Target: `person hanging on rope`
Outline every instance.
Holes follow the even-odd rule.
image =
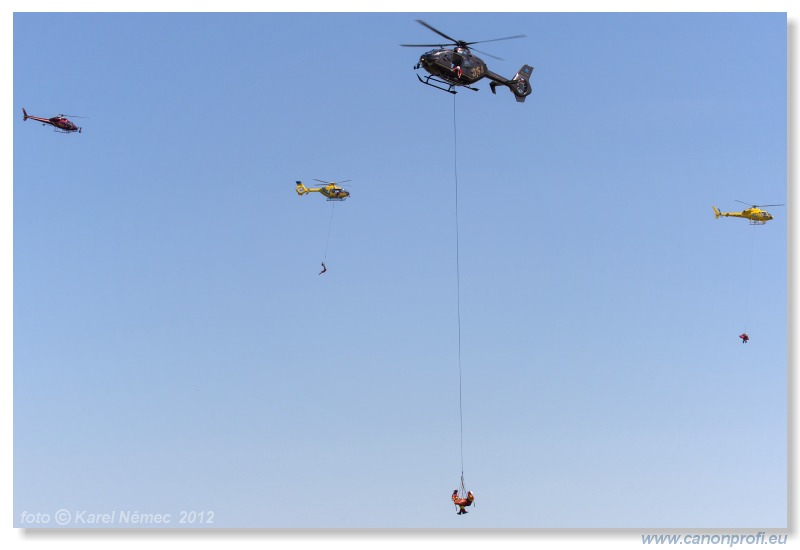
[[[322,270],[319,274],[320,275],[326,272],[327,270],[326,266],[325,265],[324,260],[321,264],[323,269]]]
[[[742,339],[742,343],[746,344],[749,340],[749,335],[745,332],[738,336]]]
[[[456,513],[459,515],[468,513],[465,507],[472,505],[474,500],[474,496],[472,492],[468,490],[466,498],[460,498],[459,495],[458,489],[455,489],[451,497],[455,505],[459,507],[459,511]]]
[[[463,61],[463,57],[459,53],[461,48],[456,48],[452,61],[451,69],[455,75],[457,79],[461,79],[463,72],[461,66]]]

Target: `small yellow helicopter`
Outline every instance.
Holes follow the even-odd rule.
[[[351,195],[349,192],[336,183],[332,182],[326,182],[322,180],[315,179],[314,181],[318,181],[326,185],[315,188],[308,188],[300,181],[296,181],[296,192],[301,196],[313,192],[318,192],[325,196],[328,201],[342,201]],[[345,183],[352,180],[345,180],[338,183]]]
[[[722,212],[717,209],[716,206],[712,206],[715,214],[715,218],[717,219],[721,216],[728,217],[735,217],[750,219],[750,225],[763,225],[768,221],[773,219],[773,216],[768,212],[761,209],[763,207],[780,206],[784,206],[783,204],[763,205],[751,205],[742,201],[736,201],[750,206],[751,207],[739,212]]]

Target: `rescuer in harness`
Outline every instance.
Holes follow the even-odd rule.
[[[453,491],[452,497],[451,497],[455,505],[459,507],[459,511],[456,513],[459,515],[468,513],[465,507],[472,505],[474,500],[474,496],[472,492],[468,490],[466,498],[460,498],[458,493],[458,489]]]

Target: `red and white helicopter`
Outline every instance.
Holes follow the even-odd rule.
[[[43,123],[43,125],[50,125],[54,127],[56,132],[63,133],[71,133],[76,132],[81,133],[82,129],[65,117],[70,116],[76,117],[76,115],[66,115],[62,114],[49,118],[45,118],[28,115],[24,107],[22,108],[23,114],[23,121],[27,121],[29,118]]]

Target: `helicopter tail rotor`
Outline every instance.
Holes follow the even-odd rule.
[[[504,85],[508,87],[515,96],[517,102],[524,102],[526,97],[530,94],[532,90],[530,86],[530,78],[534,67],[528,65],[524,65],[515,75],[510,81],[500,76],[487,71],[487,76],[491,79],[490,88],[493,94],[496,94],[496,87],[499,85]]]
[[[27,114],[26,110],[23,106],[22,110],[23,114],[23,121],[28,121],[26,120],[30,117]]]
[[[530,79],[533,71],[533,67],[528,65],[524,65],[516,74],[512,80],[511,90],[514,94],[517,102],[524,102],[526,97],[531,94]]]

